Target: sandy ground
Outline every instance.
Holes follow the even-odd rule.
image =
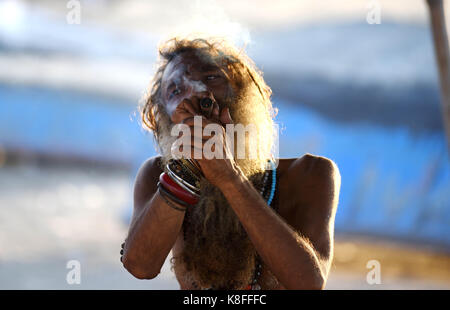
[[[27,164],[0,167],[0,289],[179,289],[167,261],[160,275],[154,280],[136,280],[124,270],[119,260],[120,245],[126,234],[127,228],[123,220],[127,209],[131,207],[131,179],[128,172],[84,167],[47,167]],[[334,265],[329,278],[327,289],[450,289],[450,258],[446,255],[379,241],[374,243],[361,238],[337,237]],[[366,280],[367,272],[366,263],[373,258],[381,262],[381,284],[369,285]],[[65,266],[69,260],[78,260],[81,266],[81,283],[69,285],[65,279],[70,270]]]

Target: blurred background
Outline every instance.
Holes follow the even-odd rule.
[[[450,164],[439,99],[439,82],[427,7],[424,0],[334,1],[329,0],[279,1],[258,0],[196,1],[92,0],[86,1],[0,0],[0,289],[179,289],[167,261],[160,275],[155,280],[145,281],[134,279],[119,262],[120,245],[126,236],[132,208],[132,187],[137,170],[145,159],[156,154],[151,135],[140,127],[138,103],[154,71],[158,43],[172,35],[200,31],[228,37],[246,50],[260,68],[273,91],[273,101],[279,112],[276,120],[282,129],[279,144],[281,157],[298,157],[306,153],[328,157],[338,164],[342,178],[341,194],[336,219],[335,259],[326,289],[450,289]],[[68,285],[66,279],[70,259],[81,263],[81,284]],[[373,270],[372,260],[379,261],[382,284],[369,284],[367,274]],[[450,2],[446,1],[445,8],[449,26]]]

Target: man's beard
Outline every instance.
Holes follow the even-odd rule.
[[[184,269],[194,277],[200,287],[212,287],[218,289],[237,289],[249,284],[254,271],[256,251],[240,221],[219,189],[204,180],[201,187],[202,195],[198,204],[187,211],[183,228],[185,233],[184,247],[179,257],[174,257],[174,262],[183,264]]]
[[[203,288],[213,287],[219,289],[239,289],[250,283],[254,272],[256,255],[256,251],[239,219],[220,190],[203,178],[200,185],[201,196],[197,205],[188,209],[183,226],[185,234],[184,246],[180,254],[173,259],[174,268],[181,267],[189,273],[194,278],[196,283]],[[268,156],[255,159],[244,158],[236,160],[236,163],[244,174],[254,185],[257,191],[261,190],[265,164]],[[250,115],[257,113],[258,109],[244,109],[244,105],[252,104],[247,100],[239,100],[234,104],[229,106],[234,122],[246,125],[253,120],[261,125],[261,118],[267,118],[267,115]],[[163,158],[163,165],[172,158],[170,149],[176,137],[170,137],[170,129],[173,125],[167,116],[161,115],[159,126],[165,133],[160,132],[158,139]]]

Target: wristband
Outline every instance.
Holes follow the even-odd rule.
[[[158,191],[160,195],[163,199],[167,205],[176,210],[181,211],[186,211],[189,206],[188,204],[182,201],[177,199],[177,198],[172,196],[169,192],[165,190],[163,186],[159,183],[158,184]],[[172,202],[173,201],[183,206],[185,207],[179,207]]]
[[[167,173],[164,172],[160,174],[159,180],[164,189],[180,200],[188,204],[189,205],[196,205],[198,201],[198,197],[190,193],[186,190],[184,189],[171,178]]]

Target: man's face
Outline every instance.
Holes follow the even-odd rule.
[[[162,81],[162,96],[166,111],[170,117],[180,103],[185,99],[190,99],[194,96],[199,96],[212,95],[222,109],[231,92],[231,86],[224,72],[216,65],[205,61],[201,59],[192,52],[185,52],[172,60],[167,66],[163,74]]]

